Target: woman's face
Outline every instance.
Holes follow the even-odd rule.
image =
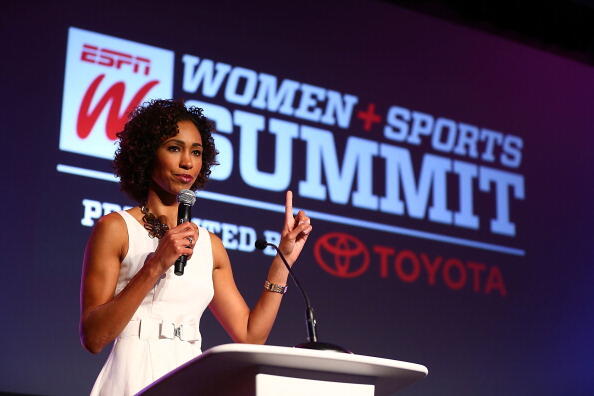
[[[199,174],[202,167],[202,153],[203,149],[201,136],[197,128],[193,122],[189,121],[181,121],[177,123],[179,131],[178,134],[167,139],[161,144],[157,150],[152,175],[153,182],[162,190],[171,194],[176,195],[183,189],[190,189]]]

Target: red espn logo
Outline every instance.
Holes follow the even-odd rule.
[[[123,65],[131,65],[133,73],[138,73],[142,64],[144,68],[144,75],[148,75],[150,72],[151,60],[146,58],[112,50],[105,48],[100,48],[96,46],[88,44],[84,44],[80,59],[83,61],[108,67],[113,67],[117,69],[121,69]]]
[[[131,111],[145,101],[157,98],[172,98],[175,53],[170,50],[69,26],[66,53],[66,61],[60,130],[60,150],[111,160],[117,146],[115,142],[117,133],[123,129]]]
[[[105,108],[109,105],[109,110],[105,127],[107,139],[115,140],[117,133],[123,129],[128,114],[141,103],[144,98],[155,85],[159,84],[158,80],[149,81],[139,89],[122,112],[123,102],[126,87],[125,83],[121,81],[114,84],[106,91],[97,103],[95,107],[91,109],[91,104],[98,88],[106,74],[99,74],[92,82],[85,93],[81,103],[77,119],[76,132],[81,139],[87,138],[93,129],[98,118]],[[83,44],[80,60],[118,69],[127,64],[132,66],[134,73],[138,73],[141,61],[144,65],[144,74],[148,75],[151,63],[149,59],[87,44]]]
[[[105,127],[107,139],[115,140],[117,133],[123,129],[129,113],[141,103],[143,99],[154,86],[160,83],[158,80],[149,81],[141,87],[130,101],[123,112],[120,113],[126,86],[124,82],[118,82],[112,85],[101,98],[95,107],[91,110],[91,103],[95,95],[96,90],[106,75],[101,73],[90,85],[85,94],[81,103],[78,115],[76,128],[77,134],[82,140],[89,136],[99,116],[107,105],[110,105]]]

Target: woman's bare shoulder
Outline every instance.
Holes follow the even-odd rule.
[[[222,245],[222,242],[219,236],[214,233],[210,231],[208,231],[210,238],[212,244]]]
[[[113,232],[118,233],[126,230],[126,224],[124,218],[118,212],[113,212],[103,216],[97,220],[95,227],[96,231],[107,232]]]
[[[128,248],[128,231],[125,220],[120,214],[113,212],[102,217],[97,221],[89,240],[89,247],[94,247],[98,248],[102,251],[111,251],[122,259],[125,255]]]
[[[211,246],[213,254],[214,264],[214,269],[218,269],[230,266],[230,264],[227,252],[220,238],[215,233],[209,232],[211,242]]]

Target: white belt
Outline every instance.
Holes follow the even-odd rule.
[[[137,337],[142,340],[169,339],[173,339],[176,337],[183,341],[193,342],[202,340],[201,338],[198,325],[192,322],[178,324],[171,322],[164,321],[151,318],[144,318],[130,321],[119,336],[119,338],[128,337]]]

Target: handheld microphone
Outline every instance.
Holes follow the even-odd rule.
[[[308,337],[307,336],[308,342],[296,345],[295,347],[307,349],[326,350],[348,353],[353,353],[348,350],[338,345],[318,341],[317,332],[317,322],[314,315],[314,311],[309,299],[305,291],[301,285],[294,272],[287,262],[283,254],[277,246],[262,239],[258,239],[255,243],[255,247],[260,250],[262,250],[269,246],[273,247],[276,251],[287,269],[292,280],[301,293],[304,299],[306,307],[306,312],[305,312]]]
[[[185,189],[179,192],[177,196],[177,200],[179,203],[178,210],[177,223],[178,225],[191,220],[191,208],[194,204],[196,200],[195,192]],[[174,267],[174,273],[179,276],[183,275],[185,266],[187,262],[187,255],[181,255],[176,261]]]

